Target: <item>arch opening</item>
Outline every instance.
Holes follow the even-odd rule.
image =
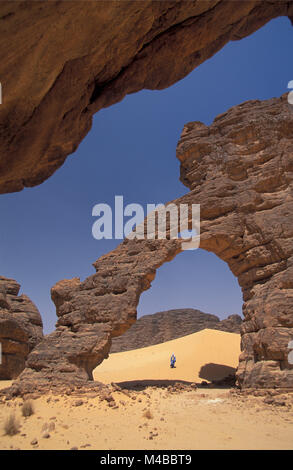
[[[232,385],[240,352],[240,326],[243,320],[239,314],[242,309],[242,295],[236,279],[227,267],[223,269],[223,262],[212,253],[199,249],[179,252],[172,261],[164,263],[157,271],[149,289],[141,293],[137,309],[137,320],[123,335],[113,338],[109,358],[94,370],[94,380],[106,383],[114,382],[128,387],[153,385],[158,386],[180,382],[188,384],[196,382],[198,387],[202,383],[222,380],[228,376]],[[170,368],[170,356],[174,350],[177,360],[177,366]],[[218,279],[216,273],[220,266],[223,279]]]
[[[293,117],[285,96],[262,102],[246,102],[217,117],[209,127],[199,122],[189,123],[184,127],[177,149],[177,157],[181,163],[181,180],[191,189],[188,193],[172,202],[174,205],[199,203],[201,210],[200,235],[200,248],[213,253],[226,262],[242,288],[244,321],[241,329],[241,351],[237,373],[238,384],[243,388],[259,387],[264,388],[278,387],[285,388],[293,386],[293,370],[288,357],[288,343],[293,340],[292,300],[292,246],[293,232],[289,214],[293,212],[292,186],[291,133]],[[58,318],[56,330],[45,338],[29,355],[25,369],[14,384],[15,390],[29,390],[34,382],[47,389],[50,382],[70,386],[89,384],[90,372],[108,356],[113,338],[122,334],[136,321],[137,307],[141,293],[149,288],[158,268],[182,252],[182,239],[143,239],[123,240],[115,250],[99,258],[93,265],[97,272],[82,282],[77,278],[58,282],[51,291]]]

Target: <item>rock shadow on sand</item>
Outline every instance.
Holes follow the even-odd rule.
[[[223,379],[228,376],[236,375],[235,374],[237,369],[230,366],[229,366],[221,364],[212,363],[208,363],[204,365],[200,369],[199,373],[199,377],[202,379],[207,380],[211,382]]]

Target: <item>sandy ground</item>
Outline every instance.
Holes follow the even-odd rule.
[[[173,392],[158,385],[158,372],[160,380],[172,380],[197,381],[198,374],[206,364],[213,364],[210,369],[203,369],[205,375],[218,374],[225,369],[218,366],[232,367],[237,364],[239,349],[239,335],[206,330],[171,342],[141,350],[114,354],[95,372],[95,376],[104,377],[105,382],[129,382],[121,391],[113,391],[115,406],[110,407],[107,401],[101,399],[97,396],[80,397],[47,395],[33,401],[34,414],[26,418],[21,415],[22,398],[0,403],[0,449],[103,449],[107,450],[126,449],[293,449],[293,406],[275,406],[264,403],[264,396],[244,396],[233,393],[228,389],[213,388],[209,389],[200,388]],[[19,432],[13,436],[5,435],[3,427],[6,419],[13,412],[20,425]],[[177,368],[169,371],[169,358],[170,350],[177,355]],[[133,377],[133,357],[141,357],[140,368],[136,363],[136,373]],[[140,387],[140,391],[135,389],[134,377]],[[151,352],[152,361],[145,357],[147,351],[148,357]],[[1,382],[1,388],[10,384]],[[150,410],[149,418],[143,415]]]

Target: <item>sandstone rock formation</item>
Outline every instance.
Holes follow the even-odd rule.
[[[56,307],[56,312],[59,317],[56,330],[45,337],[43,341],[32,351],[27,361],[27,366],[13,386],[15,393],[26,393],[32,390],[39,391],[50,388],[67,385],[69,387],[82,385],[92,378],[92,370],[107,357],[111,346],[111,338],[123,334],[136,320],[136,309],[141,291],[148,289],[158,267],[168,260],[172,259],[180,250],[180,245],[176,239],[167,244],[164,240],[140,240],[140,244],[135,240],[130,241],[126,239],[117,249],[103,256],[94,264],[97,272],[82,282],[76,279],[60,281],[51,289],[51,295]]]
[[[164,311],[149,315],[145,315],[140,318],[121,336],[112,339],[111,353],[126,351],[145,347],[158,344],[178,338],[197,332],[206,328],[230,332],[239,333],[242,320],[239,315],[231,315],[222,321],[215,315],[204,313],[199,310],[188,308]]]
[[[249,101],[233,108],[216,118],[209,127],[199,122],[188,123],[184,128],[177,149],[177,156],[181,162],[181,180],[190,188],[190,192],[172,203],[201,204],[201,230],[200,247],[214,253],[227,263],[242,287],[243,297],[242,352],[237,374],[240,387],[293,387],[293,367],[288,362],[288,342],[293,339],[293,197],[292,190],[293,168],[293,144],[292,139],[293,115],[284,96],[265,101]],[[157,270],[162,264],[173,259],[182,249],[182,239],[126,239],[114,250],[93,263],[97,272],[82,282],[77,279],[61,281],[52,288],[52,298],[55,303],[58,319],[56,331],[46,337],[29,355],[27,366],[13,386],[13,393],[22,393],[26,390],[51,386],[58,383],[79,384],[87,383],[94,367],[106,358],[111,346],[111,338],[122,334],[134,323],[140,294],[149,288]]]
[[[293,337],[293,201],[292,187],[293,167],[293,145],[292,136],[293,114],[288,106],[286,94],[279,99],[246,102],[217,117],[212,125],[208,127],[198,122],[185,125],[177,150],[177,155],[181,162],[181,180],[192,190],[186,197],[201,203],[201,247],[215,253],[228,264],[242,288],[244,303],[243,307],[244,321],[241,328],[242,340],[242,352],[237,373],[239,384],[243,387],[257,386],[262,387],[293,387],[293,366],[288,363],[288,343]]]
[[[37,308],[29,298],[25,295],[18,295],[20,286],[16,281],[0,276],[0,341],[2,348],[2,360],[0,363],[0,379],[11,379],[16,378],[25,367],[25,361],[29,353],[43,338],[41,317]]]
[[[40,184],[62,165],[68,155],[73,152],[90,129],[93,114],[100,109],[119,101],[127,94],[144,89],[162,89],[175,83],[219,50],[230,40],[238,40],[250,34],[278,15],[293,18],[293,3],[286,0],[253,0],[236,2],[229,0],[173,0],[155,1],[151,0],[97,1],[10,1],[2,0],[0,4],[1,44],[0,76],[3,99],[0,109],[1,124],[0,131],[0,193],[18,191],[24,188]]]

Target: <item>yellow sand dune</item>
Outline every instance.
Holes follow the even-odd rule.
[[[94,379],[105,383],[138,380],[182,380],[191,382],[208,381],[225,377],[237,367],[240,350],[240,335],[235,333],[229,333],[210,329],[206,329],[199,332],[160,344],[130,351],[110,354],[108,359],[94,370]],[[170,369],[170,357],[173,351],[177,359],[176,368]]]

